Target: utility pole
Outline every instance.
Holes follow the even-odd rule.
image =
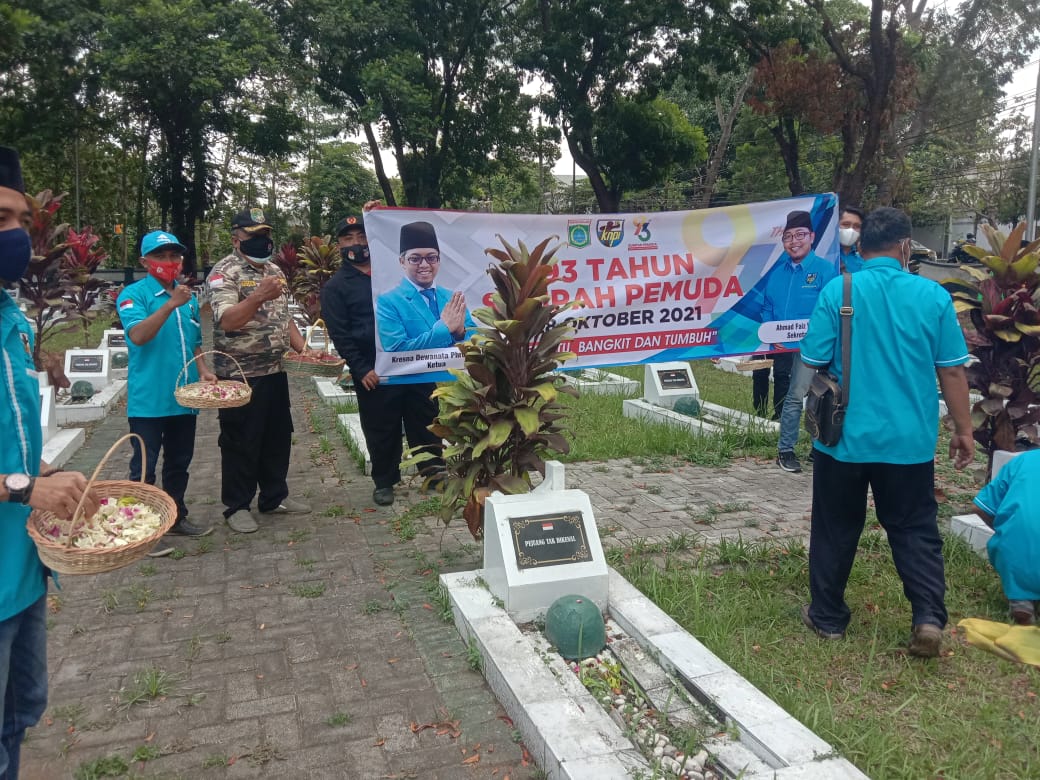
[[[1040,157],[1040,66],[1038,66],[1037,85],[1035,103],[1031,162],[1027,208],[1027,227],[1026,234],[1031,242],[1037,238],[1036,226],[1036,205],[1037,191],[1038,157]]]

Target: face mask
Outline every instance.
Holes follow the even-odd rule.
[[[273,255],[274,240],[269,236],[259,235],[240,242],[239,251],[251,261],[255,263],[261,264],[269,262]]]
[[[0,232],[0,279],[10,282],[18,281],[22,276],[32,258],[32,246],[30,237],[27,231],[21,228],[17,228]]]
[[[860,232],[852,228],[840,228],[838,232],[841,245],[845,247],[853,247],[860,238]]]
[[[149,274],[161,282],[168,284],[173,283],[181,271],[182,261],[165,261],[147,260],[147,266]]]
[[[355,264],[362,264],[370,262],[370,251],[368,246],[358,244],[354,244],[339,248],[343,261],[348,261]]]

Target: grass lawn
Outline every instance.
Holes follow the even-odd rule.
[[[608,558],[626,577],[729,664],[874,778],[1040,778],[1040,669],[1010,663],[965,644],[954,626],[965,616],[1006,621],[1006,603],[993,568],[957,538],[948,538],[945,550],[950,624],[944,655],[939,660],[916,660],[904,654],[911,618],[883,531],[871,520],[862,541],[846,597],[855,614],[845,642],[823,642],[802,627],[797,611],[808,595],[807,554],[802,542],[764,545],[725,541],[711,548],[682,549],[688,544],[639,544],[609,549]],[[703,465],[722,464],[738,456],[774,458],[777,436],[734,429],[712,437],[696,437],[622,417],[620,398],[586,395],[574,402],[569,424],[576,437],[569,461],[617,457],[678,456]],[[947,460],[948,434],[940,430],[936,474],[941,519],[968,511],[979,483],[972,470],[957,472]],[[715,370],[706,360],[692,364],[703,399],[749,412],[751,378]],[[642,366],[608,369],[642,381]],[[805,456],[811,444],[804,431],[797,450]],[[985,467],[985,457],[977,455],[975,472]]]
[[[113,319],[118,319],[114,313],[100,315],[90,323],[85,332],[80,322],[58,325],[51,332],[46,332],[42,347],[45,351],[63,355],[66,350],[73,348],[84,348],[95,349],[101,341],[104,331],[111,328],[119,328],[119,325],[113,325]]]
[[[994,570],[959,539],[947,539],[945,550],[950,628],[942,658],[924,661],[904,655],[911,616],[883,534],[876,526],[863,536],[846,597],[854,615],[845,641],[825,642],[806,631],[797,613],[808,594],[808,553],[800,543],[763,545],[728,542],[709,550],[670,553],[653,549],[611,549],[607,558],[635,585],[725,661],[873,778],[1040,778],[1040,706],[1040,669],[1009,662],[965,644],[954,626],[961,618],[977,616],[1005,622],[1007,606]]]

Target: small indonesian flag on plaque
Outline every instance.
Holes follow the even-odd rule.
[[[540,525],[543,531],[552,531],[554,528],[554,524],[551,522],[544,522]]]

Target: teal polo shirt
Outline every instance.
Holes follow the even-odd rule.
[[[151,275],[126,287],[117,298],[117,310],[127,336],[128,360],[128,392],[127,417],[163,417],[199,413],[177,404],[174,395],[175,385],[180,372],[201,345],[201,325],[198,302],[194,296],[170,315],[152,340],[140,346],[134,344],[129,337],[134,326],[158,310],[169,300],[170,294]],[[180,378],[180,386],[198,381],[197,363],[192,363]]]
[[[836,446],[828,447],[815,442],[813,446],[844,462],[914,464],[934,460],[938,431],[938,395],[935,368],[963,365],[970,356],[949,294],[936,282],[905,272],[896,258],[879,257],[866,260],[863,269],[852,277],[852,383],[842,436]],[[825,286],[800,346],[802,361],[817,368],[828,367],[841,380],[840,310],[843,285],[840,277]]]
[[[848,253],[841,252],[839,256],[840,262],[846,271],[853,274],[858,272],[863,269],[864,260],[857,250],[854,249]]]
[[[28,321],[6,291],[0,290],[0,383],[4,387],[0,397],[0,430],[4,431],[4,441],[0,449],[0,474],[25,473],[38,476],[43,445],[40,412],[40,389],[32,358],[33,334]],[[0,622],[25,610],[46,593],[45,569],[25,528],[31,507],[0,501]]]
[[[1005,595],[1010,599],[1040,600],[1040,487],[1040,449],[1019,454],[1005,465],[993,480],[984,487],[974,499],[974,503],[993,518],[994,533],[987,545],[989,558],[1000,574]]]
[[[760,316],[761,322],[795,320],[805,320],[809,318],[823,289],[837,274],[836,265],[811,252],[798,263],[794,263],[786,253],[769,273],[763,292],[764,299]],[[775,346],[798,349],[799,341],[781,343]]]

